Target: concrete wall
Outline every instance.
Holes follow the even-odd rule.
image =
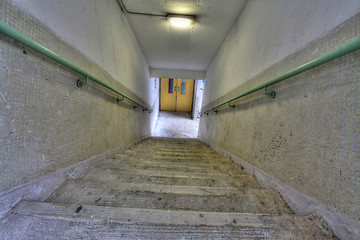
[[[82,77],[72,71],[2,35],[0,35],[0,122],[1,126],[0,145],[0,191],[24,184],[62,168],[72,165],[101,153],[134,143],[150,135],[157,114],[145,112],[138,108],[136,109],[128,102],[117,103],[115,95],[94,83],[90,83],[82,88],[76,88],[76,80]],[[24,34],[76,64],[106,82],[146,105],[156,104],[159,84],[149,77],[149,68],[141,52],[125,18],[121,13],[115,0],[99,1],[35,1],[5,0],[0,2],[0,19]]]
[[[195,80],[194,93],[193,106],[192,115],[194,120],[196,120],[200,119],[200,115],[202,104],[203,95],[204,87],[204,80]]]
[[[153,112],[152,111],[152,116],[150,119],[151,132],[150,136],[155,130],[155,129],[158,118],[160,106],[160,78],[151,78],[151,81],[149,89],[149,93],[151,97],[150,101]]]
[[[122,12],[116,0],[104,0],[100,1],[94,0],[64,0],[60,1],[56,0],[12,0],[19,6],[38,19],[53,31],[62,39],[70,45],[81,52],[88,58],[133,92],[147,100],[148,96],[146,91],[141,87],[144,83],[144,76],[148,75],[148,69],[146,61],[128,24],[126,18]]]
[[[209,103],[226,94],[235,88],[244,83],[267,68],[291,54],[296,52],[314,39],[329,31],[350,17],[360,11],[360,4],[358,0],[303,0],[299,1],[293,0],[277,0],[273,1],[261,0],[250,0],[247,4],[244,10],[232,30],[208,68],[206,79],[208,83],[206,89],[207,93],[204,100],[204,106]],[[319,50],[314,49],[314,57]]]
[[[197,80],[204,79],[205,77],[206,72],[204,71],[187,70],[173,69],[157,69],[151,68],[150,71],[150,75],[151,77],[164,78],[182,78],[193,79]]]
[[[271,99],[260,91],[235,102],[236,109],[228,108],[201,118],[199,133],[199,138],[212,145],[230,152],[299,191],[335,207],[356,220],[360,220],[360,184],[359,180],[360,166],[360,120],[359,75],[360,53],[357,51],[294,77],[272,87],[277,93],[276,99]],[[204,96],[203,111],[210,106],[266,81],[319,56],[360,36],[360,1],[298,1],[294,0],[264,1],[249,1],[243,13],[213,60],[207,72]]]

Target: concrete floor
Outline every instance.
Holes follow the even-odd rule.
[[[183,138],[197,138],[198,133],[199,119],[195,118],[195,120],[191,119],[191,112],[180,112],[160,111],[158,120],[154,131],[152,136],[157,137]]]

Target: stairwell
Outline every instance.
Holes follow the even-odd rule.
[[[247,174],[242,167],[215,152],[198,139],[149,138],[91,169],[79,179],[67,180],[51,194],[45,202],[37,202],[23,201],[16,205],[4,219],[0,231],[0,239],[337,239],[322,219],[314,215],[296,216],[276,190],[262,188],[253,175]]]

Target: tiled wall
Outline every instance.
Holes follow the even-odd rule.
[[[76,87],[76,80],[82,77],[66,68],[3,35],[0,35],[0,124],[1,128],[0,137],[0,191],[34,180],[56,170],[76,163],[97,154],[123,146],[134,143],[142,138],[150,135],[150,119],[155,116],[141,110],[128,103],[116,103],[116,96],[93,82],[80,88]],[[0,19],[24,34],[83,68],[104,81],[112,85],[146,105],[144,101],[75,49],[66,44],[49,29],[30,15],[24,12],[10,1],[0,1]],[[148,84],[154,85],[148,76],[144,76],[144,86],[140,86],[146,90]],[[138,67],[144,72],[148,71],[148,67],[140,62]]]
[[[216,114],[203,115],[200,122],[199,137],[210,144],[215,145],[237,156],[303,193],[315,197],[324,203],[334,206],[352,218],[360,221],[360,95],[360,50],[352,53],[293,77],[283,82],[271,86],[269,90],[275,90],[277,94],[274,99],[264,95],[262,90],[234,102],[237,108],[225,108]],[[241,92],[268,80],[348,42],[353,39],[360,37],[360,14],[357,14],[324,36],[309,43],[305,47],[272,66],[242,85],[204,107],[203,110],[216,103],[232,97]]]

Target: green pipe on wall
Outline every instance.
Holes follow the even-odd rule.
[[[145,106],[144,106],[115,88],[99,79],[78,66],[48,49],[31,39],[14,29],[5,23],[0,20],[0,33],[1,33],[19,42],[36,51],[41,53],[46,56],[63,65],[75,71],[84,76],[88,79],[93,81],[110,90],[118,94],[146,110],[151,112],[152,110]]]
[[[203,114],[207,114],[211,111],[226,104],[228,104],[233,101],[257,91],[261,89],[265,89],[265,93],[267,87],[282,81],[298,74],[316,67],[322,64],[326,63],[342,56],[357,50],[360,49],[360,38],[351,41],[342,46],[339,47],[315,59],[293,69],[268,81],[253,88],[235,96],[212,107],[200,113]],[[275,92],[274,95],[275,97]]]

